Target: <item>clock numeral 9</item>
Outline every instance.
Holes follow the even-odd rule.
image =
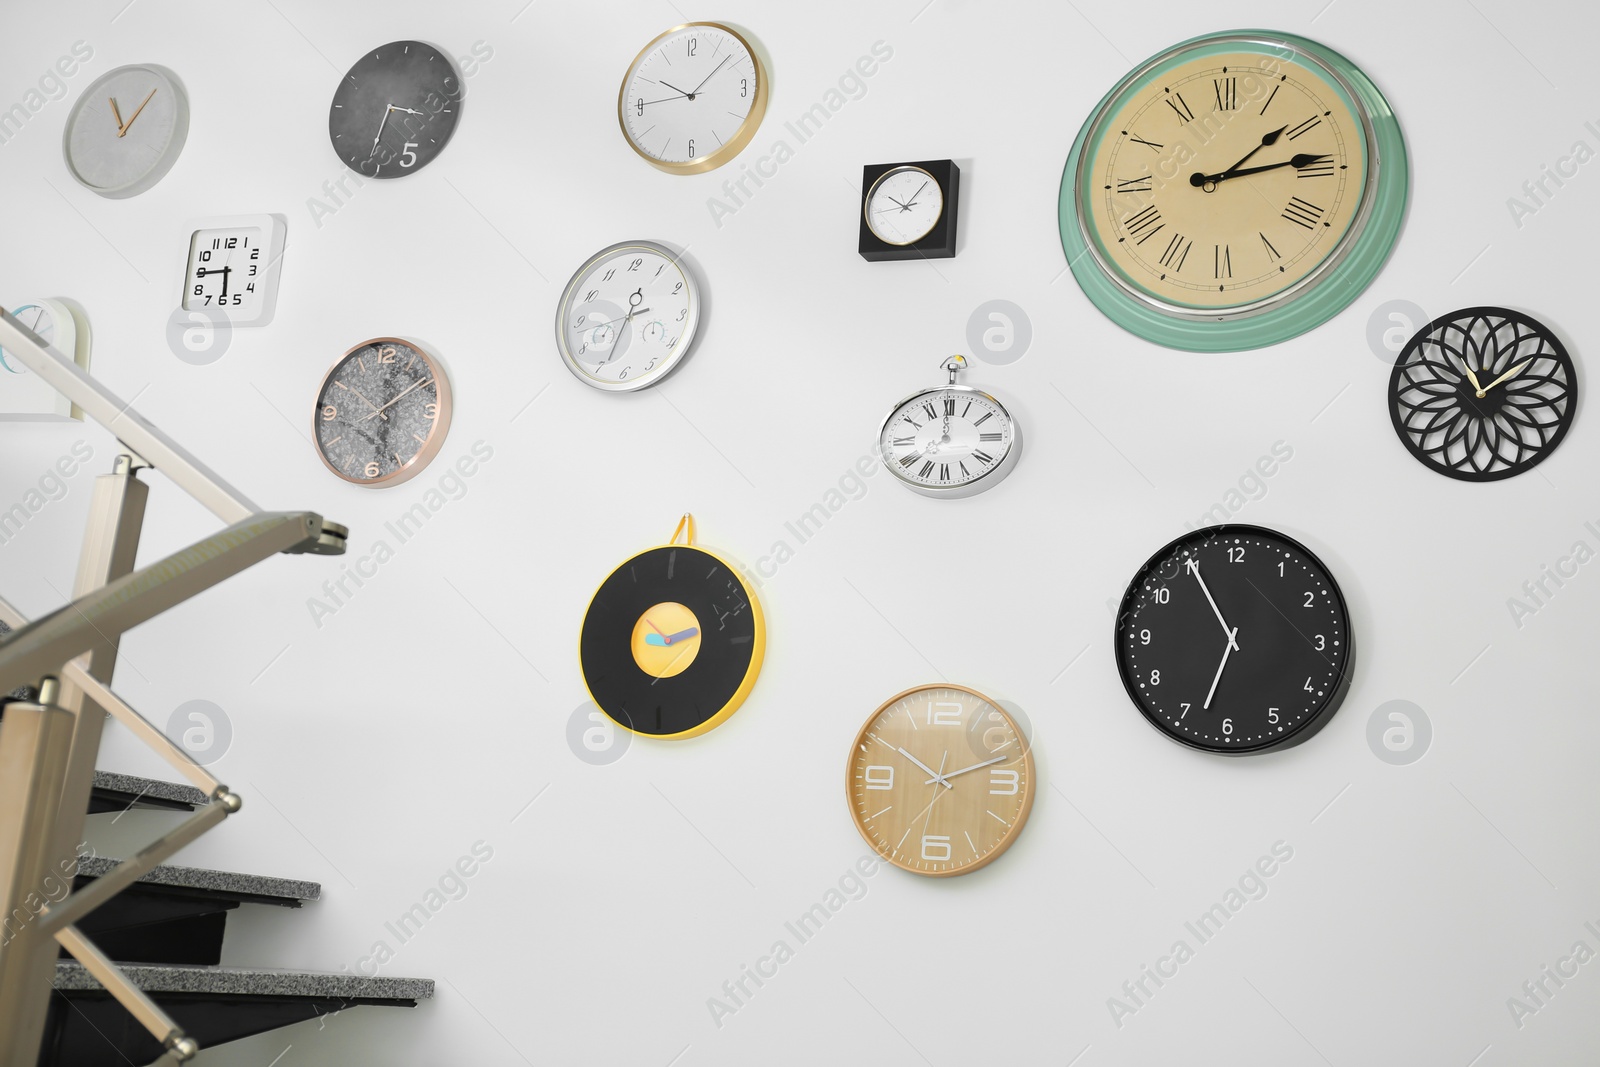
[[[866,788],[870,790],[888,790],[892,788],[894,781],[894,770],[892,766],[873,765],[865,768],[864,777]]]
[[[997,769],[991,770],[990,795],[1014,796],[1018,794],[1020,776],[1018,772],[1014,770]]]
[[[1147,629],[1142,629],[1139,634],[1140,643],[1147,646],[1151,643],[1152,637],[1151,632]]]
[[[363,472],[366,477],[371,478],[376,478],[380,472],[379,464],[375,462],[370,462],[365,465]]]
[[[925,835],[921,840],[921,859],[931,861],[948,861],[952,855],[949,836],[935,835]]]
[[[330,404],[323,407],[321,412],[323,421],[332,421],[337,415],[337,410],[336,406]]]

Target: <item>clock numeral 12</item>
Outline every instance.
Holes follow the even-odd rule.
[[[1216,110],[1221,111],[1237,110],[1236,78],[1230,77],[1221,79],[1213,79],[1216,98]]]

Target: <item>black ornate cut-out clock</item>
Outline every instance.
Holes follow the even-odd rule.
[[[597,590],[585,615],[580,638],[580,658],[585,684],[597,707],[621,726],[636,733],[663,738],[688,738],[708,731],[732,716],[753,688],[764,656],[765,626],[758,598],[729,560],[694,544],[694,522],[685,514],[669,543],[635,554],[612,572]]]
[[[1395,364],[1390,383],[1389,402],[1392,423],[1402,443],[1419,462],[1440,473],[1465,481],[1495,481],[1524,473],[1547,458],[1563,440],[1575,415],[1578,387],[1576,369],[1561,341],[1539,321],[1514,310],[1484,306],[1459,310],[1432,321],[1408,342]]]
[[[1144,564],[1127,589],[1116,623],[1115,656],[1126,691],[1148,721],[1172,740],[1204,751],[1232,755],[1255,753],[1292,746],[1312,736],[1334,713],[1348,688],[1353,649],[1349,615],[1342,594],[1327,567],[1307,547],[1280,533],[1255,526],[1232,524],[1200,529],[1167,544]]]

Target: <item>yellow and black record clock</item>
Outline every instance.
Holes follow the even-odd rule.
[[[693,516],[684,514],[669,542],[640,552],[617,567],[598,588],[586,612],[580,638],[580,661],[586,687],[595,704],[619,725],[635,733],[671,740],[704,734],[730,717],[750,694],[759,673],[765,649],[765,625],[758,598],[731,561],[696,545]]]

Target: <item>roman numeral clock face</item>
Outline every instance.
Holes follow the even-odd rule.
[[[1063,244],[1076,276],[1095,303],[1122,325],[1152,340],[1198,350],[1228,350],[1272,343],[1316,325],[1344,307],[1376,272],[1393,241],[1404,204],[1405,163],[1397,125],[1372,84],[1343,58],[1298,38],[1267,42],[1228,34],[1179,46],[1128,77],[1090,121],[1072,153],[1062,203]],[[1388,149],[1379,183],[1379,146]],[[1381,127],[1371,117],[1380,105]]]

